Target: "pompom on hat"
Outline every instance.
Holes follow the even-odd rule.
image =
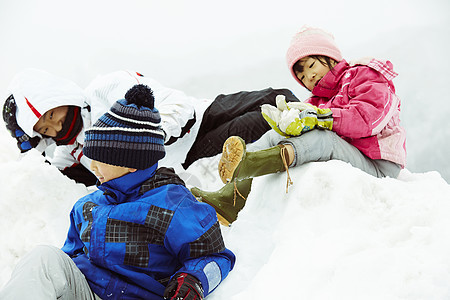
[[[164,141],[164,133],[160,125],[161,121],[160,115],[158,111],[154,106],[154,98],[152,90],[145,85],[140,84],[132,87],[125,95],[125,99],[119,100],[113,105],[108,112],[101,116],[97,122],[85,132],[85,143],[83,147],[83,152],[88,158],[108,164],[118,166],[138,169],[140,170],[148,168],[156,163],[165,156]]]
[[[333,35],[319,28],[303,26],[299,32],[295,34],[287,51],[286,58],[287,64],[290,71],[296,81],[303,85],[294,72],[293,67],[296,62],[305,57],[313,55],[321,55],[329,57],[339,62],[343,59],[342,55],[335,42]]]

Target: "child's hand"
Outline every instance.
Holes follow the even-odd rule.
[[[290,136],[283,132],[279,129],[278,125],[281,119],[282,110],[280,110],[277,108],[271,105],[267,104],[263,104],[261,107],[261,112],[264,119],[268,122],[269,126],[273,129],[279,134],[286,137]]]
[[[293,108],[298,110],[301,111],[305,109],[309,109],[311,106],[312,105],[302,102],[286,102],[285,97],[284,95],[277,95],[276,98],[276,103],[278,110],[283,111],[289,110]]]
[[[177,300],[201,300],[204,298],[203,294],[203,290],[200,281],[195,277],[189,274],[185,273],[179,273],[173,277],[166,287],[164,294],[164,299]]]
[[[16,114],[17,106],[14,97],[11,95],[5,102],[3,109],[3,118],[7,129],[13,138],[14,137],[16,139],[18,148],[20,149],[21,153],[27,152],[29,150],[36,147],[40,143],[40,138],[36,136],[37,137],[31,137],[23,131],[18,124],[16,118]]]
[[[317,127],[331,130],[333,121],[332,114],[330,109],[320,109],[310,104],[302,102],[290,102],[286,103],[284,95],[278,95],[276,98],[276,107],[266,104],[262,105],[261,112],[264,118],[272,128],[281,135],[287,137],[298,136]]]
[[[308,107],[300,111],[297,109],[292,109],[287,113],[283,115],[279,122],[278,126],[281,131],[289,135],[294,136],[298,136],[317,127],[318,128],[326,129],[331,130],[333,122],[332,113],[330,109],[321,109],[309,104],[303,103],[309,106]]]

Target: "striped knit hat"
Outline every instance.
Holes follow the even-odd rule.
[[[134,86],[126,93],[125,98],[116,102],[107,113],[100,117],[98,121],[85,133],[85,143],[83,148],[83,152],[88,158],[108,164],[118,166],[140,169],[145,169],[153,165],[165,156],[164,141],[164,133],[160,125],[161,120],[159,112],[154,106],[154,98],[152,90],[145,85],[140,84]]]

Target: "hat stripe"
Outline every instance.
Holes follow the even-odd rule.
[[[136,143],[124,140],[120,141],[116,140],[94,140],[95,142],[95,146],[98,147],[102,147],[104,152],[105,151],[111,151],[110,149],[114,150],[115,149],[120,150],[118,149],[123,149],[131,151],[131,152],[141,150],[163,150],[163,145],[158,143]]]
[[[91,132],[111,131],[116,131],[120,132],[127,131],[125,132],[144,133],[150,133],[164,137],[164,135],[162,131],[161,130],[157,130],[140,128],[117,127],[101,127],[95,128],[93,127],[88,130]]]
[[[159,121],[153,122],[147,121],[143,121],[127,118],[118,115],[110,110],[110,111],[107,112],[113,117],[123,121],[140,125],[146,125],[155,127],[159,126]]]
[[[141,121],[148,121],[150,120],[154,122],[160,122],[161,118],[160,119],[159,111],[155,108],[151,109],[143,106],[139,107],[134,104],[128,105],[125,99],[116,102],[116,104],[109,109],[114,113],[123,117],[126,117]]]
[[[141,124],[139,125],[134,123],[121,120],[112,116],[108,113],[107,113],[101,117],[97,122],[96,128],[97,127],[119,127],[123,128],[128,127],[133,128],[154,129],[158,129],[159,127],[158,125],[154,126],[146,124]]]
[[[137,134],[130,134],[126,135],[119,133],[105,133],[99,132],[95,133],[89,132],[85,137],[90,141],[107,141],[111,142],[116,141],[125,141],[131,143],[151,143],[163,145],[164,143],[161,137],[153,135],[144,136]]]
[[[158,160],[162,159],[165,155],[164,147],[162,146],[150,149],[135,149],[112,147],[105,148],[94,146],[89,148],[87,153],[85,155],[101,162],[113,165],[141,169],[147,168],[155,164]]]

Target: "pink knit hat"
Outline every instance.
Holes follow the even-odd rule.
[[[335,42],[333,35],[318,28],[303,26],[299,32],[292,38],[290,46],[287,51],[286,58],[289,70],[295,79],[303,86],[301,82],[297,77],[293,69],[294,64],[302,58],[312,55],[321,55],[329,57],[339,62],[343,59],[342,55]]]

